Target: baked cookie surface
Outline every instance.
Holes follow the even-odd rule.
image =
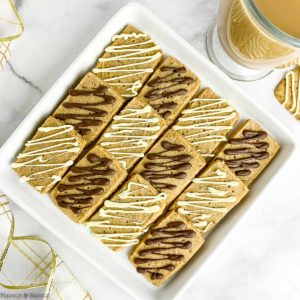
[[[158,139],[161,134],[167,127],[165,122],[155,111],[151,106],[138,97],[136,97],[129,102],[122,110],[119,114],[113,117],[113,120],[104,132],[97,143],[115,156],[125,169],[130,169],[141,159],[154,142]]]
[[[86,146],[96,139],[110,122],[112,118],[119,110],[125,101],[124,98],[119,95],[110,87],[101,80],[94,73],[88,73],[75,88],[70,90],[68,96],[58,107],[53,114],[54,117],[63,121],[67,124],[73,125],[75,129],[87,143]]]
[[[227,165],[247,186],[251,184],[270,162],[279,150],[281,145],[259,125],[252,120],[247,120],[234,132],[227,142],[222,148],[216,158],[223,160]]]
[[[141,97],[149,103],[166,121],[169,126],[178,116],[189,100],[190,100],[200,87],[200,81],[196,75],[178,60],[173,57],[169,56],[162,62],[142,89],[139,95]]]
[[[146,279],[154,285],[158,287],[164,283],[173,275],[183,267],[200,248],[204,242],[204,240],[199,231],[198,231],[181,215],[175,212],[169,212],[166,216],[158,220],[135,248],[129,257],[129,260],[135,265],[137,272],[143,274]]]
[[[92,217],[85,225],[90,228],[95,237],[113,250],[118,251],[135,244],[139,243],[139,238],[148,228],[162,213],[165,207],[166,194],[160,193],[147,182],[144,178],[139,175],[133,175],[123,185],[109,200],[105,200],[103,206]]]
[[[297,119],[300,120],[300,66],[298,66],[293,70],[287,72],[284,79],[282,79],[278,85],[275,90],[275,96],[279,101],[282,105],[284,107]]]
[[[93,71],[96,74],[104,81],[117,90],[121,95],[127,99],[137,96],[140,89],[159,63],[162,57],[161,49],[151,38],[148,34],[144,33],[138,29],[131,25],[127,25],[120,33],[113,36],[112,39],[112,43],[106,48],[104,54],[99,59]]]
[[[105,199],[111,195],[118,187],[126,177],[127,173],[119,163],[113,156],[100,146],[95,146],[86,153],[84,157],[79,160],[69,171],[66,175],[50,194],[53,201],[60,209],[74,221],[80,223],[84,221],[92,215],[101,205]]]
[[[81,137],[74,129],[73,125],[67,125],[60,121],[52,117],[48,117],[44,123],[38,128],[33,138],[25,143],[25,149],[17,157],[16,161],[10,166],[21,176],[20,180],[23,182],[27,182],[32,185],[35,189],[42,193],[47,193],[53,188],[56,183],[60,181],[62,177],[68,169],[74,162],[85,146],[85,142]]]
[[[228,141],[226,135],[234,126],[238,120],[238,113],[229,103],[226,99],[221,98],[209,88],[207,88],[189,102],[185,109],[181,113],[179,117],[172,128],[180,132],[197,150],[206,160],[208,160],[215,156],[215,152],[222,142]]]
[[[185,217],[199,230],[200,230],[203,235],[213,228],[232,208],[238,204],[243,197],[247,194],[248,190],[247,186],[229,169],[223,161],[217,160],[209,165],[201,174],[193,179],[192,182],[176,200],[172,208]]]
[[[181,134],[170,128],[149,151],[143,159],[137,164],[132,173],[139,174],[149,181],[159,192],[167,193],[167,205],[171,203],[184,189],[191,181],[200,170],[204,167],[205,163],[204,159],[200,155]]]

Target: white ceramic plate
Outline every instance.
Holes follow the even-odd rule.
[[[226,236],[230,230],[241,218],[246,212],[250,205],[257,204],[255,200],[270,181],[281,171],[295,147],[293,139],[287,130],[272,116],[260,107],[242,91],[231,80],[176,33],[140,4],[131,3],[119,11],[98,34],[32,110],[2,147],[0,154],[0,189],[41,224],[90,262],[108,277],[136,298],[144,300],[157,299],[172,299],[178,297],[200,270],[202,264],[213,257],[213,252]],[[212,87],[220,96],[228,98],[243,118],[254,118],[280,142],[282,149],[277,157],[252,187],[251,191],[246,199],[214,232],[209,238],[205,246],[199,251],[188,265],[164,286],[158,289],[150,285],[135,269],[128,261],[126,253],[114,253],[94,239],[84,227],[74,224],[53,205],[48,196],[42,196],[28,184],[20,183],[18,176],[10,169],[10,164],[22,148],[24,143],[32,134],[40,122],[52,112],[72,85],[88,70],[92,67],[113,35],[118,32],[129,22],[151,35],[156,42],[161,46],[165,54],[172,54],[193,70],[201,79],[204,85]]]

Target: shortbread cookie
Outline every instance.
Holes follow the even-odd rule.
[[[104,54],[99,58],[96,66],[93,70],[99,77],[112,86],[124,97],[128,99],[136,96],[144,83],[148,78],[159,63],[162,57],[162,53],[160,48],[151,38],[148,34],[144,33],[131,25],[127,25],[120,33],[112,37],[112,42],[105,50]]]
[[[160,193],[147,181],[139,175],[133,175],[128,180],[113,196],[110,200],[106,200],[100,209],[85,225],[90,228],[95,237],[113,250],[118,251],[130,246],[137,244],[139,242],[139,238],[148,228],[162,213],[165,207],[166,194]]]
[[[217,156],[217,158],[224,160],[227,165],[246,185],[250,185],[269,163],[274,158],[280,147],[277,141],[272,137],[259,125],[252,120],[247,120],[236,130],[226,144],[222,148]]]
[[[131,169],[137,161],[144,156],[144,155],[154,142],[158,139],[161,134],[167,127],[165,122],[155,111],[149,104],[137,97],[130,101],[127,105],[118,115],[114,116],[112,122],[102,135],[100,139],[97,143],[106,149],[116,157],[125,169]]]
[[[181,215],[173,211],[168,213],[165,217],[163,217],[156,223],[154,225],[135,248],[129,258],[129,259],[136,267],[137,272],[143,274],[146,279],[154,285],[158,287],[165,283],[168,279],[182,268],[200,248],[205,241],[199,231],[195,229],[195,227]]]
[[[198,95],[197,97],[190,100],[186,108],[181,113],[173,128],[181,133],[197,150],[206,160],[208,160],[215,156],[216,150],[222,142],[227,141],[226,135],[231,130],[238,120],[238,114],[233,107],[229,104],[228,100],[221,98],[217,95],[209,88],[207,88]]]
[[[198,176],[192,180],[192,182],[176,200],[172,208],[184,216],[198,229],[204,234],[211,230],[232,208],[238,204],[243,197],[247,194],[248,190],[247,186],[229,169],[223,161],[217,160],[210,164],[208,168]]]
[[[111,195],[126,178],[127,173],[119,163],[113,156],[100,146],[96,146],[88,151],[66,175],[51,193],[51,197],[55,204],[67,215],[76,222],[81,223],[91,216],[101,205],[105,199]]]
[[[76,130],[83,138],[87,143],[87,145],[96,139],[110,122],[112,118],[119,110],[125,101],[124,98],[119,95],[110,87],[102,81],[97,76],[92,73],[88,73],[80,82],[75,89],[71,89],[68,96],[56,110],[53,114],[54,117],[63,121],[67,124],[73,125]]]
[[[191,181],[195,176],[205,165],[205,160],[200,155],[181,134],[170,128],[150,150],[143,160],[140,161],[133,171],[133,173],[140,174],[152,184],[159,192],[163,192],[167,194],[167,205],[171,203],[184,189]]]
[[[151,104],[166,121],[169,126],[177,118],[181,111],[198,90],[200,86],[200,81],[195,74],[184,65],[173,57],[170,56],[160,65],[142,89],[139,96],[142,97]]]
[[[298,66],[293,70],[287,72],[284,79],[282,79],[275,90],[275,95],[276,97],[279,101],[296,119],[300,120],[300,66]]]
[[[72,125],[67,125],[60,121],[52,117],[48,117],[44,123],[38,129],[32,139],[26,142],[24,151],[18,155],[16,162],[11,165],[14,170],[21,176],[21,182],[27,182],[32,185],[35,189],[42,193],[46,193],[52,189],[56,183],[60,181],[62,177],[84,148],[85,142],[81,137],[74,129]]]

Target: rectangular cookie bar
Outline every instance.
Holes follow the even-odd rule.
[[[86,153],[84,157],[79,160],[70,170],[57,186],[53,190],[50,195],[54,203],[67,215],[74,221],[80,223],[89,218],[102,204],[104,200],[114,192],[126,177],[127,173],[119,163],[113,156],[100,146],[95,146]]]
[[[279,83],[274,92],[275,96],[282,105],[284,107],[297,119],[300,120],[300,66],[297,66],[296,68],[286,73],[285,77]]]
[[[152,184],[159,192],[163,192],[167,194],[167,205],[171,203],[184,189],[191,181],[195,176],[205,165],[205,161],[201,156],[180,133],[170,128],[150,150],[147,154],[144,159],[142,159],[134,169],[132,173],[140,174]]]
[[[186,108],[181,113],[174,125],[173,128],[181,133],[197,150],[206,160],[208,160],[215,156],[216,149],[220,146],[221,143],[227,140],[226,135],[231,130],[238,120],[238,114],[234,108],[229,104],[228,100],[221,98],[209,88],[207,88],[189,102]]]
[[[169,126],[177,118],[181,111],[198,90],[200,86],[200,81],[195,74],[179,61],[173,57],[170,56],[159,66],[140,92],[139,96],[146,100],[166,121]]]
[[[132,168],[137,161],[144,156],[144,154],[159,137],[163,131],[167,128],[165,121],[161,118],[149,104],[137,97],[129,102],[125,108],[117,115],[113,117],[113,120],[102,135],[97,143],[113,154],[126,170]]]
[[[158,287],[165,283],[168,279],[182,268],[200,248],[205,241],[199,231],[186,219],[181,215],[173,211],[158,220],[135,248],[129,257],[129,260],[135,265],[137,272],[143,274],[146,279],[154,285]]]
[[[128,99],[137,96],[140,89],[159,63],[162,57],[162,52],[159,46],[155,44],[155,43],[150,36],[131,25],[127,25],[119,34],[112,36],[112,42],[109,46],[105,48],[105,51],[98,61],[93,71],[96,74],[104,81],[112,86],[124,97]]]
[[[192,182],[176,200],[172,208],[185,217],[203,234],[207,233],[210,230],[235,206],[239,203],[242,198],[247,194],[248,190],[247,186],[229,169],[223,161],[217,160],[211,163],[201,174],[193,179]]]
[[[85,142],[79,134],[75,131],[73,126],[64,124],[63,122],[52,117],[48,117],[44,123],[38,128],[33,138],[25,143],[25,149],[17,156],[17,160],[10,166],[21,176],[21,182],[27,182],[30,184],[41,193],[48,193],[54,186],[59,181],[81,152],[85,146]]]
[[[95,237],[113,250],[118,251],[130,246],[137,244],[139,242],[139,238],[148,228],[162,213],[165,207],[166,194],[162,193],[159,193],[151,184],[138,174],[137,174],[130,177],[126,183],[108,200],[105,201],[103,206],[93,216],[85,225],[90,228]]]
[[[252,120],[247,120],[234,132],[226,144],[222,148],[217,156],[218,159],[224,160],[228,167],[248,186],[255,180],[257,176],[261,173],[274,157],[280,148],[280,146],[276,140],[272,137],[259,125]]]
[[[112,118],[119,110],[125,101],[123,97],[122,97],[113,89],[102,81],[99,77],[92,73],[88,73],[75,88],[70,90],[68,96],[59,106],[53,114],[54,117],[63,121],[67,124],[73,125],[76,130],[87,143],[86,146],[96,139],[110,122]]]

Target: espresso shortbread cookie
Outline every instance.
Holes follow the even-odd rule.
[[[227,141],[226,135],[231,130],[238,120],[238,114],[226,99],[221,98],[217,95],[209,88],[207,88],[200,93],[197,97],[190,100],[186,108],[181,113],[174,125],[173,128],[181,133],[197,150],[203,157],[207,160],[215,156],[216,149],[219,147],[222,142]]]
[[[144,98],[152,107],[156,109],[159,114],[165,119],[169,126],[178,116],[182,110],[200,87],[200,81],[195,74],[175,58],[170,56],[159,66],[140,92],[139,96]]]
[[[195,227],[181,215],[173,211],[168,213],[167,215],[159,220],[154,225],[135,248],[129,258],[130,261],[135,265],[137,272],[143,274],[146,279],[154,285],[158,287],[165,283],[168,279],[182,268],[200,248],[204,242],[204,240],[199,231],[195,229]]]
[[[147,154],[144,159],[142,159],[134,169],[132,173],[140,174],[152,184],[159,192],[163,192],[167,194],[167,205],[171,203],[184,189],[191,181],[195,176],[205,165],[205,161],[201,156],[182,135],[174,130],[169,129],[150,150]]]
[[[217,158],[224,160],[227,165],[246,185],[250,185],[255,179],[264,169],[274,157],[280,148],[280,146],[276,140],[272,137],[259,125],[252,120],[247,120],[235,131],[228,141],[222,148],[217,156]]]
[[[165,207],[166,194],[160,193],[147,181],[139,175],[133,175],[128,180],[112,197],[111,199],[105,201],[103,206],[100,209],[85,225],[90,228],[94,236],[113,250],[118,251],[135,244],[139,243],[139,238],[148,228],[162,213]]]
[[[184,216],[198,229],[204,234],[210,230],[235,206],[239,203],[242,198],[247,194],[248,190],[247,186],[229,169],[223,161],[217,160],[209,165],[207,169],[198,176],[192,180],[192,182],[176,200],[172,208]]]
[[[88,218],[100,207],[104,200],[111,195],[126,178],[127,173],[119,163],[113,156],[100,146],[96,146],[85,154],[85,156],[78,161],[76,165],[72,167],[66,175],[51,193],[51,197],[55,204],[67,215],[73,220],[80,223],[84,221]]]
[[[83,138],[87,143],[87,145],[97,138],[100,134],[110,122],[112,118],[119,110],[125,101],[124,98],[117,94],[114,89],[113,89],[99,79],[99,77],[92,73],[88,73],[75,88],[70,90],[68,96],[56,110],[53,114],[54,117],[63,121],[67,124],[73,125],[76,130]]]
[[[148,34],[144,33],[131,25],[127,25],[119,34],[112,36],[112,43],[106,48],[104,54],[99,58],[95,68],[93,70],[101,79],[112,86],[124,97],[128,99],[137,96],[138,92],[144,83],[148,78],[159,63],[162,57],[162,53],[160,48],[151,38]]]
[[[282,105],[284,107],[297,119],[300,120],[300,90],[299,92],[300,86],[300,66],[298,66],[293,70],[287,72],[284,79],[282,79],[275,90],[275,95],[276,97]]]
[[[159,137],[163,131],[167,128],[165,121],[160,117],[150,105],[138,97],[136,97],[129,102],[125,108],[117,115],[113,117],[113,120],[102,135],[97,143],[106,149],[116,157],[125,169],[131,169],[137,161],[144,156],[144,154]]]
[[[52,189],[56,183],[60,181],[62,177],[68,169],[74,162],[85,146],[85,142],[79,134],[74,129],[72,125],[67,125],[60,121],[52,117],[48,117],[44,123],[38,129],[33,138],[25,143],[25,149],[17,157],[17,161],[10,166],[21,176],[21,182],[27,182],[32,185],[35,189],[42,193],[46,193]]]

